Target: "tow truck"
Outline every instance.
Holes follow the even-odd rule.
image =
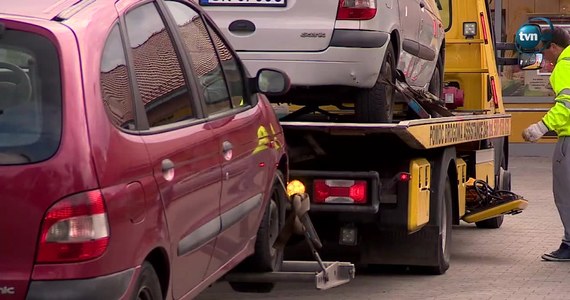
[[[433,274],[443,274],[449,269],[452,225],[459,225],[461,221],[473,224],[480,228],[500,229],[506,215],[518,215],[529,205],[527,200],[511,191],[511,177],[508,167],[509,147],[508,138],[511,133],[511,116],[505,112],[497,66],[518,64],[521,68],[529,70],[538,67],[536,55],[523,55],[513,58],[496,57],[497,50],[514,50],[514,45],[495,42],[488,0],[441,0],[442,12],[448,25],[445,43],[444,100],[427,93],[419,93],[406,86],[404,76],[400,74],[400,83],[395,87],[403,97],[399,106],[400,118],[393,123],[354,123],[354,109],[349,104],[340,106],[320,106],[283,103],[274,106],[285,134],[289,157],[289,181],[283,185],[290,197],[292,215],[278,241],[287,244],[285,260],[281,271],[264,273],[231,272],[225,278],[238,291],[270,291],[275,282],[313,282],[318,289],[329,289],[349,282],[355,277],[355,265],[380,264],[416,267]]]
[[[403,73],[395,87],[402,97],[398,105],[399,116],[391,123],[358,123],[354,121],[354,109],[349,105],[322,106],[294,103],[273,104],[284,131],[289,150],[290,180],[300,186],[304,186],[311,199],[309,214],[320,237],[322,257],[328,259],[346,259],[358,265],[403,265],[421,269],[433,274],[443,274],[449,269],[452,226],[465,222],[480,228],[500,228],[505,216],[519,214],[529,205],[527,200],[511,191],[511,178],[508,166],[509,148],[508,137],[511,133],[511,116],[505,112],[501,91],[501,84],[497,69],[498,64],[531,64],[522,58],[508,59],[495,57],[498,49],[490,22],[490,8],[487,0],[441,0],[442,12],[448,26],[445,39],[444,90],[443,99],[413,90],[406,85]],[[287,259],[306,259],[307,248],[293,239],[288,245],[285,254]]]

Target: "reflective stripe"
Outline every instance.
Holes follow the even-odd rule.
[[[570,102],[568,101],[560,100],[556,100],[554,101],[562,104],[567,108],[570,109]]]
[[[570,89],[568,88],[564,88],[566,89],[563,89],[558,93],[556,97],[560,96],[561,95],[566,95],[570,96]]]

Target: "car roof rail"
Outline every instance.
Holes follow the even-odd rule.
[[[51,20],[58,21],[62,21],[67,20],[80,11],[86,7],[96,1],[94,0],[80,0],[62,11]]]

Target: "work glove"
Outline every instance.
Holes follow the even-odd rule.
[[[533,124],[528,127],[523,131],[522,135],[525,141],[534,142],[535,142],[540,139],[543,135],[547,133],[549,130],[546,126],[542,121]]]

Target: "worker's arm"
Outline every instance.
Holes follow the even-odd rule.
[[[523,138],[527,141],[534,142],[539,139],[550,130],[554,130],[558,133],[562,128],[567,127],[570,120],[570,89],[565,89],[559,92],[555,100],[556,102],[554,106],[546,113],[542,120],[529,126],[523,133]]]
[[[570,99],[567,99],[568,96],[562,97],[561,98],[559,94],[555,100],[556,102],[554,106],[546,113],[542,120],[536,123],[529,126],[523,133],[523,138],[527,141],[534,142],[539,139],[550,130],[556,131],[558,133],[563,127],[567,127],[570,120]],[[570,97],[570,88],[568,91]]]
[[[523,138],[527,141],[533,142],[539,139],[550,130],[560,133],[561,130],[568,131],[568,124],[570,120],[570,76],[566,76],[570,73],[570,60],[563,57],[557,64],[550,77],[550,82],[553,90],[556,94],[554,106],[545,114],[541,121],[531,125],[523,131]]]
[[[559,99],[557,97],[555,105],[550,109],[542,119],[542,121],[546,126],[550,130],[558,131],[562,127],[567,125],[570,118],[570,102],[566,99]]]
[[[570,115],[570,75],[570,60],[567,58],[560,59],[552,73],[550,79],[551,87],[556,95],[555,100],[555,104],[542,119],[542,122],[551,130],[558,132],[562,127],[567,126]]]

